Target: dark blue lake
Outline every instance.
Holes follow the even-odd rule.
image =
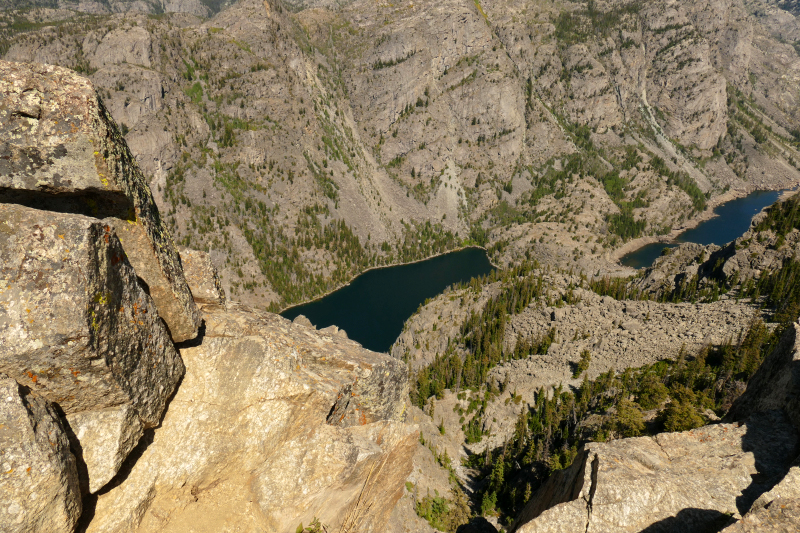
[[[646,245],[624,256],[620,260],[621,264],[634,268],[649,267],[661,253],[664,248],[673,248],[682,243],[691,242],[706,245],[710,244],[723,245],[734,240],[744,234],[749,228],[752,217],[766,207],[777,201],[781,191],[755,191],[748,196],[730,201],[716,207],[714,211],[718,216],[703,222],[697,226],[680,234],[674,243],[655,243]]]
[[[403,324],[427,298],[432,298],[440,293],[448,286],[490,273],[493,269],[485,250],[478,248],[468,248],[415,263],[371,270],[357,277],[348,285],[319,300],[290,308],[281,313],[284,318],[292,319],[303,313],[318,329],[333,325],[345,330],[350,338],[355,340],[368,349],[379,352],[387,352],[402,331]]]

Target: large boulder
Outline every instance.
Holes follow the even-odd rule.
[[[0,61],[0,202],[13,202],[48,210],[78,213],[104,219],[114,227],[137,274],[146,283],[160,315],[167,324],[173,340],[182,341],[195,337],[200,323],[199,312],[192,299],[183,274],[179,256],[173,245],[169,231],[161,219],[150,190],[124,139],[89,81],[69,69],[47,65],[17,63]]]
[[[181,247],[179,251],[186,280],[191,291],[195,303],[202,305],[219,305],[224,306],[226,302],[226,296],[217,270],[212,263],[208,253]]]
[[[244,309],[233,304],[228,311],[214,305],[203,308],[206,327],[202,340],[180,350],[188,371],[160,427],[145,435],[139,456],[119,485],[100,494],[88,532],[204,531],[295,532],[300,522],[308,526],[316,516],[333,531],[384,532],[390,513],[402,493],[418,438],[417,428],[401,423],[408,391],[407,369],[401,361],[362,349],[357,343],[335,336],[326,336],[271,314]],[[342,408],[345,416],[332,419],[329,415],[347,393],[354,399]]]
[[[679,433],[666,433],[651,437],[623,439],[607,443],[589,443],[579,455],[571,467],[552,476],[534,495],[510,530],[519,533],[570,532],[579,531],[588,533],[658,531],[718,531],[734,516],[739,516],[748,510],[754,499],[782,477],[794,457],[800,441],[790,422],[781,411],[770,411],[741,424],[719,424]]]
[[[48,402],[20,386],[14,380],[0,374],[0,530],[6,533],[72,533],[81,513],[81,502],[75,456],[71,455],[67,435],[55,410]]]
[[[183,375],[184,367],[150,298],[140,284],[113,229],[100,221],[85,216],[54,213],[11,204],[0,204],[0,316],[0,370],[59,406],[67,414],[128,405],[134,409],[145,428],[159,424],[167,399]]]
[[[72,449],[85,468],[85,474],[82,478],[83,492],[95,493],[106,485],[118,472],[123,462],[139,442],[144,429],[135,409],[128,404],[94,411],[85,411],[66,415]]]

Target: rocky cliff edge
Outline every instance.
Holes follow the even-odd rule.
[[[797,404],[800,382],[797,378],[800,355],[800,325],[794,324],[786,331],[777,347],[765,360],[750,382],[746,391],[734,404],[723,422],[690,431],[586,445],[571,467],[552,476],[532,498],[510,530],[517,533],[584,531],[589,532],[722,531],[731,532],[760,531],[764,532],[797,531],[800,526],[800,471],[797,460],[800,446]]]
[[[383,531],[407,479],[418,437],[417,428],[403,423],[409,376],[402,361],[363,349],[358,343],[227,301],[206,253],[175,249],[135,161],[91,85],[73,72],[56,67],[0,62],[0,359],[0,530],[13,532],[132,531],[291,531],[314,520],[345,531]]]

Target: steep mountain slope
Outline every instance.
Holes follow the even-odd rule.
[[[198,16],[206,17],[229,5],[229,1],[221,0],[110,0],[77,1],[62,0],[3,0],[0,4],[1,9],[21,9],[40,8],[61,9],[97,15],[115,13],[137,12],[157,14],[162,13],[187,13]]]
[[[367,266],[415,259],[458,246],[466,240],[493,245],[499,262],[514,262],[526,254],[560,266],[577,261],[584,269],[615,268],[608,252],[632,239],[669,232],[735,191],[784,186],[797,181],[798,56],[790,43],[799,28],[792,15],[772,5],[731,2],[666,3],[614,2],[569,3],[445,1],[395,5],[361,1],[346,3],[313,2],[290,4],[245,0],[230,6],[210,5],[211,20],[185,13],[90,15],[64,9],[40,8],[4,12],[0,50],[6,59],[42,61],[70,66],[94,80],[151,182],[157,199],[180,243],[209,250],[234,296],[255,304],[281,305],[306,299],[336,287]],[[152,12],[193,10],[156,4],[134,8]]]
[[[626,272],[614,259],[626,247],[658,238],[709,215],[710,206],[755,188],[788,186],[800,180],[798,24],[791,5],[768,2],[567,2],[450,0],[402,5],[367,2],[291,2],[243,0],[231,5],[190,1],[8,4],[0,16],[0,53],[7,59],[66,65],[92,79],[149,180],[164,221],[179,244],[209,251],[233,300],[273,309],[329,291],[369,266],[418,259],[471,242],[486,245],[497,264],[517,267],[436,298],[412,320],[394,352],[413,364],[410,420],[423,428],[419,446],[405,431],[386,446],[402,443],[404,471],[392,472],[393,502],[401,498],[391,520],[396,531],[429,530],[417,515],[439,529],[456,529],[468,516],[467,496],[482,513],[509,522],[548,474],[570,464],[581,442],[665,429],[673,416],[697,425],[724,414],[769,346],[773,328],[749,319],[760,292],[778,293],[798,267],[776,270],[798,240],[797,231],[737,242],[711,258],[684,247],[659,279],[603,284],[591,275]],[[94,509],[110,525],[157,490],[166,495],[146,520],[163,521],[160,508],[178,514],[175,502],[191,501],[212,474],[193,487],[180,479],[150,480],[149,466],[172,469],[174,444],[184,437],[163,432],[127,487],[113,487]],[[214,312],[205,310],[207,340],[228,355],[227,322],[214,331]],[[722,254],[727,269],[742,273],[766,272],[755,289],[735,276],[710,279]],[[694,300],[713,300],[729,289],[754,300],[695,304]],[[304,496],[282,507],[304,507],[304,522],[315,518],[301,485],[292,485]],[[334,389],[324,389],[315,416],[328,413]],[[205,353],[191,345],[181,349],[188,361]],[[348,479],[352,463],[334,471]],[[199,505],[217,505],[213,491]],[[246,311],[271,325],[276,318]],[[614,372],[646,363],[641,370]],[[341,432],[345,441],[360,431]],[[321,473],[312,460],[309,475]],[[304,330],[278,321],[288,331]]]

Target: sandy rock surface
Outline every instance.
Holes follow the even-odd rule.
[[[226,311],[205,307],[206,332],[200,344],[180,350],[188,371],[160,427],[146,436],[129,472],[119,484],[100,496],[88,531],[216,531],[237,525],[241,531],[295,531],[299,523],[309,524],[315,516],[331,526],[358,518],[358,531],[383,531],[396,501],[400,498],[418,440],[415,426],[401,424],[408,381],[403,364],[387,356],[368,352],[352,341],[323,334],[272,315],[239,308]],[[338,405],[345,416],[330,419]],[[363,489],[361,504],[356,503]]]

